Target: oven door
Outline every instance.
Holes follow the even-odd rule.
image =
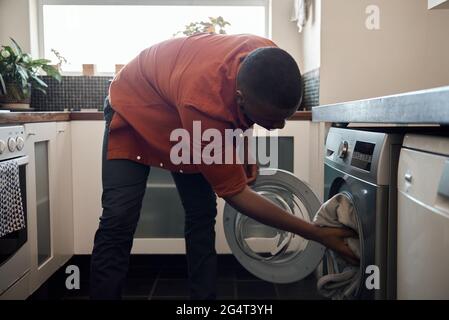
[[[303,279],[313,272],[321,261],[324,254],[325,248],[316,242],[307,240],[297,235],[266,226],[238,212],[226,203],[223,215],[223,222],[226,239],[233,254],[241,264],[250,272],[261,279],[275,283],[292,283]],[[261,169],[256,182],[252,187],[256,192],[270,200],[291,214],[310,222],[320,207],[321,203],[309,186],[287,171],[276,169]]]
[[[28,161],[28,156],[24,156],[16,159],[19,164],[19,175],[21,194],[25,218],[25,228],[6,235],[0,238],[0,295],[28,272],[30,268],[30,257],[29,246],[27,240],[28,221],[27,216],[26,174],[26,172]]]

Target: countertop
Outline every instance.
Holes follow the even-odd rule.
[[[375,123],[398,124],[430,124],[449,125],[449,86],[437,88],[364,100],[314,107],[312,110],[312,118],[314,122],[351,123]]]
[[[76,121],[87,120],[103,120],[103,112],[95,111],[77,111],[69,112],[64,112],[0,112],[0,125],[5,124],[17,124],[39,122]],[[296,112],[294,116],[289,119],[295,121],[312,121],[312,111],[300,111],[300,112]]]

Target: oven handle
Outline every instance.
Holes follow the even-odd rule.
[[[29,156],[22,156],[22,157],[14,159],[15,160],[17,161],[19,166],[25,165],[28,164],[29,160]]]

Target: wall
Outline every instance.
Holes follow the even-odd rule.
[[[307,22],[300,34],[295,22],[291,22],[290,19],[293,8],[293,0],[271,0],[271,6],[272,10],[271,14],[272,18],[271,24],[271,35],[274,42],[287,51],[294,57],[300,67],[302,74],[313,70],[319,68],[320,64],[320,43],[321,9],[321,0],[308,0],[308,4],[307,13],[308,17]]]
[[[299,36],[301,50],[300,55],[304,73],[320,68],[321,44],[321,0],[307,0],[307,22]]]
[[[334,0],[323,1],[322,8],[320,104],[326,104],[361,99],[441,86],[449,84],[449,43],[447,33],[449,29],[449,10],[427,10],[427,0]],[[365,8],[372,4],[380,7],[380,30],[369,31],[365,26]]]
[[[34,56],[38,56],[37,27],[37,0],[0,0],[0,44],[10,44],[9,36],[10,37],[14,38],[21,46],[24,51],[29,52]]]
[[[302,51],[302,46],[299,33],[295,23],[290,21],[290,19],[293,7],[293,0],[271,0],[271,38],[277,45],[291,54],[295,58],[302,72],[304,68]]]

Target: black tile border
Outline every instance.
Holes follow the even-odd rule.
[[[62,80],[60,83],[48,76],[41,76],[41,78],[48,86],[46,95],[36,90],[32,90],[31,103],[30,107],[37,111],[62,111],[66,109],[70,111],[78,111],[82,109],[102,110],[103,106],[103,102],[108,93],[110,81],[113,77],[111,76],[62,76]]]
[[[304,93],[303,100],[301,106],[299,110],[302,111],[308,111],[312,109],[312,107],[319,105],[320,91],[320,69],[315,69],[302,75],[303,81],[303,87]]]

